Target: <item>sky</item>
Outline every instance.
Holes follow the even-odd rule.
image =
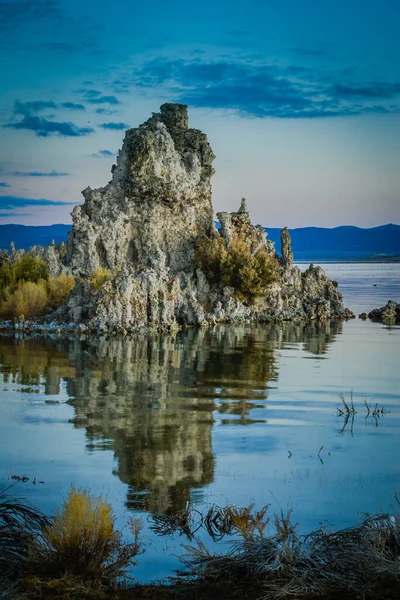
[[[83,201],[81,189],[103,187],[111,178],[110,172],[127,128],[139,126],[164,102],[181,102],[189,105],[190,126],[205,131],[216,156],[212,192],[215,211],[238,209],[241,197],[246,197],[253,222],[272,227],[288,227],[353,225],[371,227],[400,221],[400,0],[203,0],[197,3],[180,0],[140,2],[129,0],[0,0],[0,223],[40,224],[70,223],[72,206]]]

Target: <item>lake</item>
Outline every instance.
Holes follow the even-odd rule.
[[[271,505],[270,513],[293,509],[293,519],[304,533],[321,525],[341,528],[357,522],[365,512],[390,511],[400,484],[400,329],[357,319],[348,322],[222,327],[207,331],[191,330],[163,336],[141,335],[131,339],[103,338],[0,336],[0,485],[3,489],[15,481],[13,475],[30,479],[15,484],[13,491],[49,513],[55,510],[72,483],[108,497],[114,508],[119,526],[124,527],[130,514],[142,516],[144,527],[142,537],[146,551],[133,573],[141,582],[173,574],[186,539],[178,534],[160,537],[152,529],[151,513],[177,513],[190,502],[202,513],[212,505]],[[386,304],[389,299],[399,300],[400,264],[323,264],[329,277],[338,281],[347,307],[358,313]],[[357,413],[347,421],[337,413],[342,393],[348,401],[352,392]],[[364,402],[385,411],[378,417],[368,416]],[[198,535],[212,548],[213,542],[201,530]]]

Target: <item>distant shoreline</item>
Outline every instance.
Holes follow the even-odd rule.
[[[352,263],[361,264],[365,263],[388,264],[400,263],[400,255],[387,255],[383,256],[362,257],[346,258],[324,258],[312,257],[295,259],[294,263],[304,264],[308,264],[312,262],[320,264],[347,263]]]

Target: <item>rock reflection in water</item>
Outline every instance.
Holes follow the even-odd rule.
[[[252,409],[258,407],[267,408],[268,389],[277,386],[278,376],[275,351],[294,343],[301,343],[304,351],[323,355],[342,329],[341,321],[320,324],[291,324],[287,326],[253,326],[219,327],[212,330],[191,330],[171,336],[140,336],[130,339],[111,338],[65,339],[61,340],[0,338],[0,368],[3,379],[25,386],[44,386],[44,394],[58,394],[62,385],[66,386],[75,414],[72,420],[74,427],[86,429],[88,451],[112,450],[116,457],[115,474],[128,485],[127,504],[132,508],[158,512],[175,513],[183,509],[194,491],[200,499],[202,488],[214,480],[214,459],[212,447],[212,429],[216,410],[224,415],[223,424],[241,423],[248,425],[256,421],[250,417]]]

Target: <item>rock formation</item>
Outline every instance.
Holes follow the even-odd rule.
[[[188,325],[206,325],[254,318],[263,321],[274,320],[348,318],[352,314],[343,309],[342,296],[320,268],[312,266],[303,274],[294,266],[288,230],[282,232],[282,258],[277,270],[277,281],[265,288],[265,296],[241,303],[232,288],[210,284],[195,262],[196,245],[201,240],[222,236],[227,249],[236,235],[243,236],[253,253],[263,248],[270,257],[276,258],[274,244],[268,240],[264,229],[251,223],[245,199],[236,213],[217,213],[222,228],[217,232],[214,224],[210,180],[213,173],[213,152],[204,133],[188,127],[187,107],[179,104],[163,104],[159,112],[137,128],[127,131],[109,185],[97,190],[84,189],[85,203],[73,210],[73,225],[68,244],[67,263],[79,280],[68,306],[68,319],[84,323],[99,330],[130,330],[138,327],[173,328]],[[93,273],[101,267],[111,274],[99,291],[95,291],[90,281]]]
[[[379,322],[384,324],[391,325],[400,324],[400,303],[391,300],[383,307],[377,308],[368,313],[368,318],[375,322]]]
[[[293,266],[293,254],[291,248],[291,240],[289,232],[287,226],[281,230],[281,250],[282,256],[281,263],[284,268],[289,269]]]
[[[188,127],[187,106],[181,105],[163,104],[160,114],[155,114],[139,128],[128,130],[116,164],[112,169],[113,178],[103,189],[93,190],[87,187],[83,192],[85,203],[81,206],[76,206],[72,213],[73,225],[68,244],[68,262],[74,274],[88,277],[99,267],[139,272],[148,269],[167,269],[170,275],[191,270],[194,254],[194,245],[200,231],[210,236],[214,229],[210,179],[213,173],[212,163],[214,155],[204,133]]]
[[[137,128],[128,130],[116,163],[112,168],[112,179],[105,187],[94,190],[87,188],[83,191],[84,203],[72,210],[73,225],[66,248],[32,249],[47,262],[52,275],[67,269],[74,274],[77,282],[66,306],[50,319],[79,324],[92,330],[126,332],[145,327],[153,329],[175,329],[185,326],[204,326],[224,322],[239,322],[250,319],[279,322],[289,320],[347,318],[354,316],[343,307],[342,296],[321,268],[312,266],[304,273],[294,266],[289,234],[286,228],[282,231],[282,259],[278,256],[263,227],[252,225],[244,198],[237,213],[218,212],[220,231],[214,226],[211,190],[213,152],[204,133],[188,127],[187,106],[179,104],[163,104],[158,112]],[[274,282],[261,284],[262,293],[245,298],[221,280],[212,281],[200,270],[196,254],[201,243],[210,245],[222,239],[227,252],[233,247],[233,240],[241,240],[254,258],[263,252],[275,271]]]

